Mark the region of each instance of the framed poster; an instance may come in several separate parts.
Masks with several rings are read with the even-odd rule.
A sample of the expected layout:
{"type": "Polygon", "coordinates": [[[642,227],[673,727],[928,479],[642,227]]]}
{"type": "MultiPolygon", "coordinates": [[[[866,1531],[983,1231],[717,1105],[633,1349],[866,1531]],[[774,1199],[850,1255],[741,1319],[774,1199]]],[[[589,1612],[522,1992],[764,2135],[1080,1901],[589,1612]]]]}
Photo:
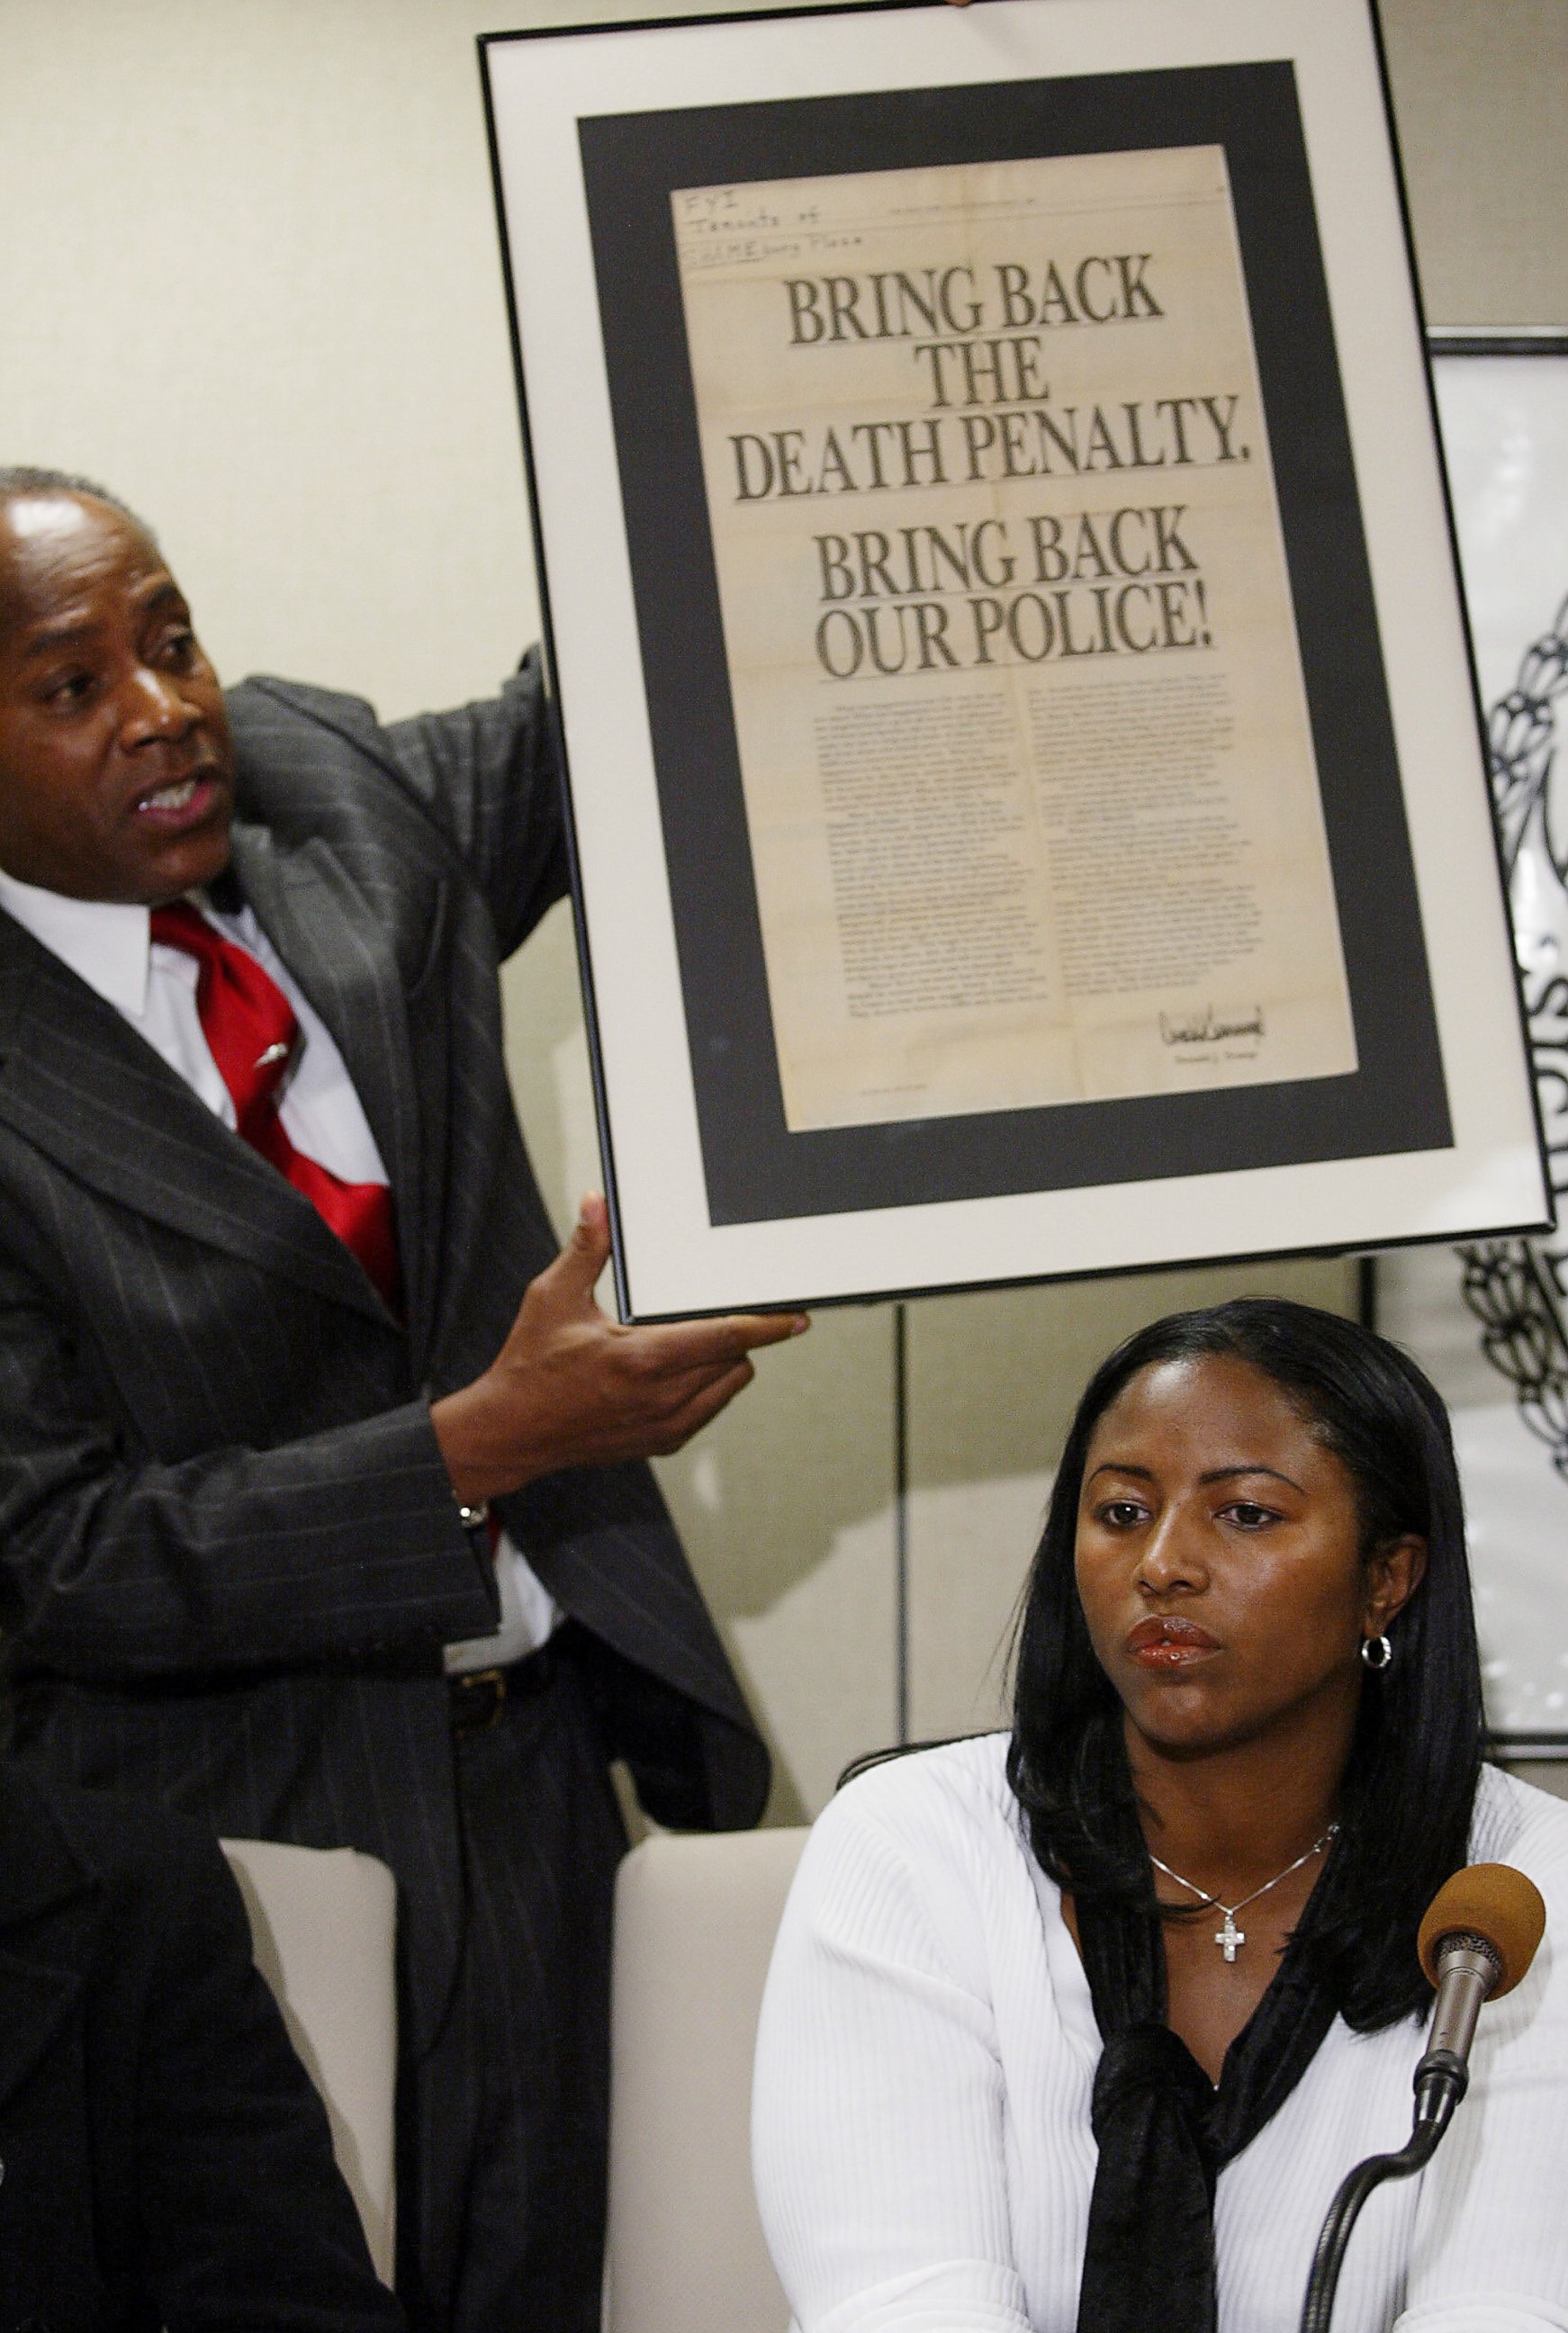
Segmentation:
{"type": "Polygon", "coordinates": [[[1527,1225],[1545,1220],[1543,1175],[1374,22],[1367,0],[984,0],[980,7],[877,6],[486,39],[482,51],[554,673],[570,776],[580,934],[624,1317],[792,1303],[1527,1225]]]}
{"type": "MultiPolygon", "coordinates": [[[[1434,376],[1477,667],[1487,714],[1492,773],[1551,1176],[1559,1204],[1568,1188],[1568,331],[1433,333],[1434,376]]],[[[1568,1228],[1540,1236],[1411,1251],[1380,1260],[1376,1280],[1377,1324],[1415,1352],[1450,1408],[1464,1489],[1490,1723],[1499,1744],[1515,1756],[1568,1756],[1568,1228]]]]}

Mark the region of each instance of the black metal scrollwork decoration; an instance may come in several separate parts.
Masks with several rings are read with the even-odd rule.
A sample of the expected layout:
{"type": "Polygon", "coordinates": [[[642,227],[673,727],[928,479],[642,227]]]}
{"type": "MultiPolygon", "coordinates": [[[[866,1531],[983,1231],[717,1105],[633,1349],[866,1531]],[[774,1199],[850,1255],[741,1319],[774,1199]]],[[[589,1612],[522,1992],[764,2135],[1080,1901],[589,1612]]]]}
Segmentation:
{"type": "Polygon", "coordinates": [[[1509,896],[1558,1228],[1541,1238],[1494,1240],[1459,1246],[1463,1298],[1480,1324],[1482,1350],[1515,1388],[1520,1412],[1529,1429],[1547,1445],[1554,1469],[1568,1482],[1568,785],[1553,793],[1557,706],[1568,693],[1568,602],[1565,598],[1551,629],[1525,651],[1515,686],[1492,707],[1487,725],[1491,790],[1509,896]]]}

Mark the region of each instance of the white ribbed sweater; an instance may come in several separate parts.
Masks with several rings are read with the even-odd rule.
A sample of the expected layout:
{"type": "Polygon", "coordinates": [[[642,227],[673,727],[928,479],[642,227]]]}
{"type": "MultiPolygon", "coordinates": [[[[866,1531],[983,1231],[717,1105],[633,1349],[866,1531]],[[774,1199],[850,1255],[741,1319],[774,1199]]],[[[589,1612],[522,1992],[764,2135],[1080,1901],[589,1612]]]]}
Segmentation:
{"type": "MultiPolygon", "coordinates": [[[[1061,1914],[1059,1893],[1034,1862],[1004,1772],[1005,1736],[994,1735],[892,1762],[850,1785],[815,1825],[783,1922],[762,2011],[754,2110],[755,2158],[764,2226],[802,2333],[1073,2333],[1095,2157],[1089,2104],[1100,2045],[1086,1980],[1061,1914]]],[[[1532,1876],[1548,1904],[1547,1937],[1525,1983],[1482,2012],[1469,2095],[1427,2173],[1375,2194],[1353,2233],[1333,2319],[1339,2333],[1532,2333],[1568,2329],[1568,1805],[1488,1770],[1472,1828],[1472,1859],[1514,1862],[1532,1876]]],[[[1295,2333],[1316,2233],[1339,2180],[1363,2155],[1401,2145],[1409,2133],[1412,2069],[1424,2039],[1418,2021],[1360,2037],[1338,2021],[1281,2112],[1220,2175],[1216,2211],[1220,2333],[1295,2333]]]]}

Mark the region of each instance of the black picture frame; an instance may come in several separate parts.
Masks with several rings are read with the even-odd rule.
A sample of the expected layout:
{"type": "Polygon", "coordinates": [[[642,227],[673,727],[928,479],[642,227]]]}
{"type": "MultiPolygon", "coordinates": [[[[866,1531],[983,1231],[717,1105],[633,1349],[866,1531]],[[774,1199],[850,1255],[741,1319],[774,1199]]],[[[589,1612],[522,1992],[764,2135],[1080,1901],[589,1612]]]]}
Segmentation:
{"type": "MultiPolygon", "coordinates": [[[[1551,918],[1568,925],[1563,873],[1562,767],[1568,701],[1563,681],[1568,596],[1568,328],[1436,329],[1428,335],[1490,743],[1493,790],[1507,867],[1520,852],[1528,863],[1515,868],[1516,933],[1549,1169],[1560,1215],[1568,1185],[1568,1073],[1551,918]]],[[[1383,1255],[1365,1264],[1370,1320],[1397,1339],[1430,1373],[1449,1407],[1464,1485],[1493,1748],[1509,1762],[1568,1760],[1568,1645],[1560,1580],[1568,1520],[1568,1258],[1561,1232],[1383,1255]]]]}
{"type": "Polygon", "coordinates": [[[570,787],[581,952],[623,1317],[848,1300],[1237,1255],[1346,1248],[1541,1222],[1544,1190],[1496,863],[1486,834],[1484,772],[1375,18],[1367,0],[1234,9],[1217,54],[1147,0],[1007,0],[1006,9],[876,5],[489,37],[481,44],[522,408],[570,787]],[[781,1100],[670,226],[672,189],[846,170],[1198,141],[1223,144],[1229,160],[1355,1022],[1355,1072],[1298,1082],[792,1133],[781,1100]],[[1410,631],[1438,639],[1449,733],[1435,791],[1413,792],[1399,730],[1432,677],[1412,671],[1410,631]],[[1392,508],[1369,417],[1372,370],[1422,472],[1418,528],[1392,508]],[[1347,257],[1344,186],[1307,160],[1338,138],[1371,235],[1347,257]],[[1435,893],[1433,833],[1460,816],[1472,847],[1435,893]],[[812,60],[780,91],[778,36],[808,28],[812,60]],[[1463,944],[1467,1022],[1483,1013],[1487,1035],[1459,1026],[1445,958],[1463,944]],[[1413,627],[1388,579],[1403,563],[1421,611],[1413,627]]]}

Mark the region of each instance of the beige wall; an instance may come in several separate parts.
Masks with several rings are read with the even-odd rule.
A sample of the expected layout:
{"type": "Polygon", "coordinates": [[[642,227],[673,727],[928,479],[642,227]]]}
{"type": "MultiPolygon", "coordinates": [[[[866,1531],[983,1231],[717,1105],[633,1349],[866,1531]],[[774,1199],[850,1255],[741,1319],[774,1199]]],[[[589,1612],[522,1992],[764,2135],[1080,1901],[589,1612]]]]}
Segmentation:
{"type": "Polygon", "coordinates": [[[1381,0],[1380,11],[1426,307],[1431,323],[1449,326],[1530,324],[1568,327],[1568,0],[1381,0]]]}
{"type": "MultiPolygon", "coordinates": [[[[427,0],[0,0],[0,456],[98,471],[158,522],[225,673],[267,667],[360,689],[393,715],[489,688],[538,621],[473,39],[501,22],[573,22],[650,8],[427,0]]],[[[779,1810],[818,1804],[844,1758],[891,1737],[899,1710],[894,1314],[877,1308],[823,1314],[806,1340],[766,1359],[757,1387],[663,1475],[698,1567],[780,1753],[779,1810]]],[[[1322,1263],[927,1301],[907,1312],[906,1714],[917,1735],[984,1723],[997,1705],[997,1656],[1071,1397],[1093,1358],[1136,1320],[1220,1289],[1268,1286],[1348,1302],[1349,1269],[1322,1263]]],[[[1552,125],[1568,66],[1564,0],[1391,0],[1390,61],[1407,138],[1424,275],[1435,322],[1562,321],[1568,162],[1552,125]]],[[[597,1168],[568,923],[559,910],[507,977],[515,1067],[536,1160],[561,1221],[597,1168]]]]}

